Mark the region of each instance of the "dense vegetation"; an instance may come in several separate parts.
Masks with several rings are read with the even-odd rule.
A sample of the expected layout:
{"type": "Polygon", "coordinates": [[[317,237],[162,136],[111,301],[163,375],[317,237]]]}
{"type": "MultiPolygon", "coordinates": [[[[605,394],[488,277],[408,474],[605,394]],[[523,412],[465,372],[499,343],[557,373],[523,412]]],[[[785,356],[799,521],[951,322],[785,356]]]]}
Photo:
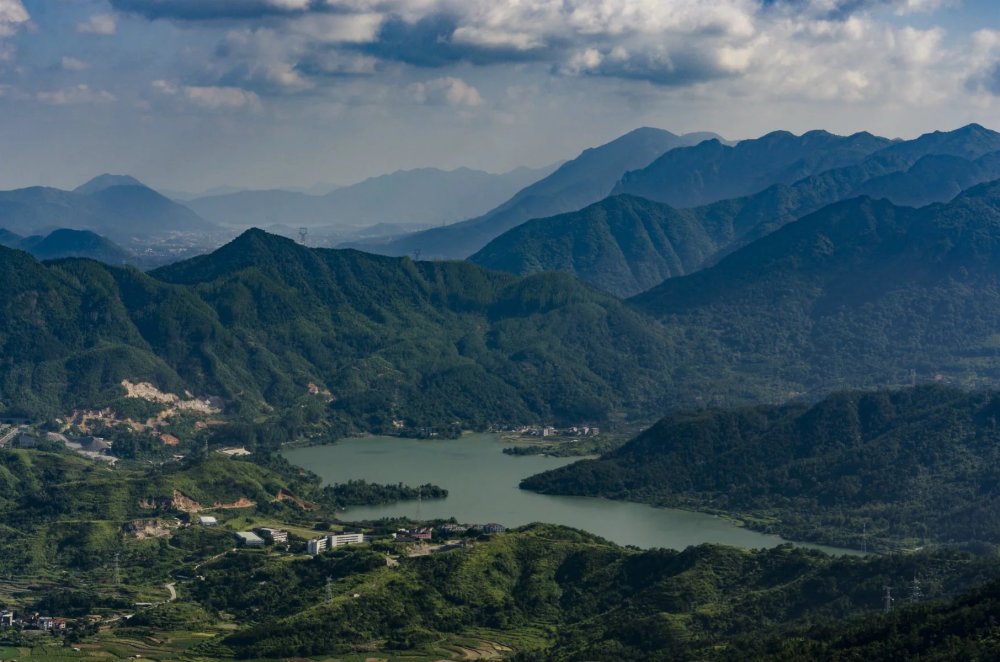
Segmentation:
{"type": "Polygon", "coordinates": [[[387,504],[399,501],[423,499],[439,499],[448,497],[448,490],[433,484],[426,484],[416,487],[412,487],[401,483],[395,484],[384,484],[370,483],[362,479],[360,480],[351,480],[346,483],[335,483],[323,489],[330,500],[338,507],[387,504]]]}
{"type": "Polygon", "coordinates": [[[0,411],[54,415],[74,407],[103,405],[121,399],[121,380],[149,381],[167,392],[222,396],[233,415],[248,417],[272,407],[331,422],[336,432],[455,427],[482,427],[493,422],[598,421],[659,406],[672,343],[659,325],[610,298],[559,274],[522,278],[492,273],[465,263],[421,263],[348,251],[310,249],[259,231],[250,231],[215,253],[158,270],[151,276],[74,259],[41,265],[25,254],[4,249],[0,261],[0,411]]]}
{"type": "Polygon", "coordinates": [[[769,383],[787,393],[824,392],[843,387],[899,384],[935,379],[971,386],[994,384],[999,376],[996,332],[1000,322],[1000,182],[973,187],[949,203],[914,209],[862,198],[828,206],[737,251],[714,266],[691,275],[669,280],[630,301],[705,343],[701,356],[724,357],[735,373],[750,383],[769,383]]]}
{"type": "Polygon", "coordinates": [[[996,616],[1000,607],[1000,583],[995,581],[952,600],[906,606],[887,615],[852,619],[846,622],[828,622],[808,628],[792,628],[780,634],[740,641],[740,653],[730,657],[741,660],[910,660],[995,660],[1000,654],[1000,628],[996,616]]]}
{"type": "Polygon", "coordinates": [[[521,487],[552,494],[593,495],[665,505],[742,514],[757,526],[772,529],[795,539],[810,539],[868,549],[905,544],[1000,542],[1000,395],[993,393],[967,393],[943,387],[922,387],[901,391],[834,394],[813,406],[802,404],[722,410],[714,409],[669,415],[634,440],[596,460],[586,460],[526,479],[521,487]]]}
{"type": "MultiPolygon", "coordinates": [[[[281,473],[251,462],[231,459],[215,454],[150,470],[115,470],[70,454],[21,450],[4,450],[0,452],[0,540],[0,575],[34,574],[52,566],[82,573],[107,569],[116,553],[128,552],[122,558],[127,571],[143,576],[154,576],[182,556],[182,548],[200,549],[214,543],[186,530],[172,550],[160,545],[125,547],[127,524],[133,520],[179,515],[189,511],[241,503],[246,507],[295,519],[303,514],[291,499],[278,500],[279,494],[325,502],[318,478],[289,467],[281,473]]],[[[222,550],[232,546],[230,534],[209,531],[210,539],[222,534],[222,550]]]]}
{"type": "MultiPolygon", "coordinates": [[[[899,205],[919,206],[949,200],[966,188],[1000,178],[1000,135],[974,125],[951,132],[928,134],[910,141],[894,143],[853,164],[816,173],[789,184],[779,183],[751,196],[724,200],[691,209],[682,209],[621,193],[586,208],[558,216],[531,220],[502,234],[469,259],[484,266],[520,275],[550,270],[568,272],[597,287],[620,296],[631,296],[654,286],[665,279],[691,273],[717,261],[722,256],[797,219],[834,202],[862,195],[887,199],[899,205]]],[[[800,176],[813,167],[824,167],[840,162],[836,141],[821,150],[822,141],[811,152],[816,163],[801,171],[802,162],[792,167],[800,176]]],[[[662,159],[694,158],[710,146],[708,142],[700,147],[669,151],[662,159]]],[[[754,151],[746,140],[734,149],[717,145],[712,150],[734,155],[745,146],[748,153],[738,160],[747,160],[754,151]]],[[[670,194],[673,179],[668,179],[661,194],[648,193],[654,199],[684,205],[670,194]]],[[[784,180],[779,173],[771,172],[768,184],[784,180]]],[[[759,167],[751,173],[755,178],[768,169],[759,167]]]]}
{"type": "Polygon", "coordinates": [[[517,643],[523,660],[558,660],[686,659],[716,657],[731,637],[764,632],[775,625],[811,623],[879,610],[884,585],[902,586],[919,575],[927,598],[941,598],[994,575],[990,561],[956,554],[918,555],[877,559],[839,558],[787,546],[756,552],[706,545],[683,550],[626,550],[589,535],[562,528],[538,525],[496,536],[465,549],[401,561],[397,567],[387,567],[379,555],[363,550],[342,550],[306,562],[276,563],[258,555],[223,561],[205,567],[205,581],[197,583],[196,598],[207,608],[241,614],[254,624],[228,638],[227,644],[241,658],[345,653],[364,646],[393,650],[419,649],[448,635],[461,634],[517,643]],[[326,577],[333,578],[330,602],[325,599],[326,577]]]}

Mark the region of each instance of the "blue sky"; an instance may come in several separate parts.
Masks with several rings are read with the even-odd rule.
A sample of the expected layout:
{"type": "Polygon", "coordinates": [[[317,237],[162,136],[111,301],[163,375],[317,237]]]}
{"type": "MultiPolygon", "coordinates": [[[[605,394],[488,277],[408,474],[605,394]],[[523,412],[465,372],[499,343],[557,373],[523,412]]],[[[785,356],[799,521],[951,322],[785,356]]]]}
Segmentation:
{"type": "Polygon", "coordinates": [[[158,187],[197,190],[228,184],[255,187],[353,181],[400,168],[469,166],[494,171],[557,161],[644,124],[676,131],[711,130],[736,139],[783,128],[799,132],[814,128],[906,137],[976,121],[995,128],[1000,92],[1000,10],[994,0],[347,0],[0,0],[0,188],[44,184],[70,187],[98,172],[128,172],[158,187]]]}

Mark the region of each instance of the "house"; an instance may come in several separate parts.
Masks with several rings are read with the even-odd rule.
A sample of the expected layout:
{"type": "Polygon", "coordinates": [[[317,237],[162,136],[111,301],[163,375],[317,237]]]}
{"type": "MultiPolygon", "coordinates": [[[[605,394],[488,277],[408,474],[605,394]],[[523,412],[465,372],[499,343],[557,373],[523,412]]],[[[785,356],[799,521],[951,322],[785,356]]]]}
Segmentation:
{"type": "Polygon", "coordinates": [[[542,437],[556,436],[557,431],[554,427],[548,426],[543,428],[542,433],[542,437]]]}
{"type": "Polygon", "coordinates": [[[218,453],[225,455],[229,457],[238,457],[247,456],[251,455],[251,451],[247,450],[245,447],[228,447],[217,450],[218,453]]]}
{"type": "Polygon", "coordinates": [[[266,544],[264,540],[253,532],[238,532],[235,534],[239,545],[247,547],[262,547],[266,544]]]}
{"type": "Polygon", "coordinates": [[[496,523],[488,523],[486,524],[480,525],[476,528],[478,528],[485,533],[497,533],[506,531],[506,527],[500,524],[496,523]]]}
{"type": "Polygon", "coordinates": [[[363,533],[341,533],[327,536],[328,543],[330,548],[353,544],[359,544],[365,542],[363,533]]]}
{"type": "Polygon", "coordinates": [[[0,613],[0,627],[12,627],[14,624],[14,612],[6,611],[0,613]]]}
{"type": "Polygon", "coordinates": [[[328,537],[324,537],[320,538],[312,539],[307,542],[307,552],[311,555],[316,555],[328,549],[328,537]]]}
{"type": "Polygon", "coordinates": [[[394,539],[403,542],[411,542],[419,540],[431,540],[434,531],[431,528],[423,527],[418,528],[406,529],[401,529],[393,534],[394,539]]]}
{"type": "Polygon", "coordinates": [[[471,528],[468,524],[447,523],[439,526],[437,529],[443,533],[452,535],[457,534],[464,533],[471,528]]]}
{"type": "Polygon", "coordinates": [[[218,522],[216,517],[210,516],[200,516],[199,521],[202,526],[210,527],[217,526],[218,522]]]}
{"type": "Polygon", "coordinates": [[[288,539],[288,532],[283,530],[268,528],[262,528],[257,530],[263,538],[268,539],[273,543],[287,543],[288,539]]]}

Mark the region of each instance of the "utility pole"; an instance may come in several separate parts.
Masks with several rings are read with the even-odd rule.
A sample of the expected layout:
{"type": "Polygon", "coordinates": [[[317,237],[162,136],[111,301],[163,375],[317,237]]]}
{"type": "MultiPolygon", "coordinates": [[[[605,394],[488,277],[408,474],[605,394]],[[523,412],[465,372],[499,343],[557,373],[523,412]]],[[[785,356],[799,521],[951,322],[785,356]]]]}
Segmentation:
{"type": "Polygon", "coordinates": [[[862,548],[862,554],[868,554],[867,545],[867,525],[866,521],[863,525],[862,548]]]}
{"type": "Polygon", "coordinates": [[[884,589],[885,591],[883,600],[885,601],[883,607],[885,613],[889,613],[892,609],[894,600],[891,593],[891,586],[885,586],[884,589]]]}
{"type": "Polygon", "coordinates": [[[114,562],[113,581],[116,586],[121,584],[120,559],[120,552],[116,552],[114,556],[114,562]]]}
{"type": "Polygon", "coordinates": [[[331,603],[333,599],[332,580],[329,575],[326,579],[325,591],[326,595],[326,601],[331,603]]]}

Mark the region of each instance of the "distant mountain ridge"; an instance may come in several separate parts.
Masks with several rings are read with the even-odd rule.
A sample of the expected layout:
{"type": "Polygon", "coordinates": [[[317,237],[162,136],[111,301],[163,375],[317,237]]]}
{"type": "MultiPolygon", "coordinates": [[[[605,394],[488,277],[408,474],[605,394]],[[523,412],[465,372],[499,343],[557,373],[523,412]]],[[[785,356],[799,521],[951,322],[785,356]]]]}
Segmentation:
{"type": "Polygon", "coordinates": [[[776,131],[755,139],[742,140],[732,147],[715,140],[706,141],[694,146],[671,150],[643,169],[627,172],[615,186],[611,194],[627,194],[669,204],[681,208],[702,206],[721,200],[751,195],[776,184],[790,184],[812,174],[857,163],[873,153],[891,145],[893,141],[864,132],[844,137],[817,130],[797,136],[787,131],[776,131]]]}
{"type": "Polygon", "coordinates": [[[857,195],[885,198],[902,205],[919,205],[947,201],[966,188],[1000,178],[1000,135],[974,124],[952,132],[935,132],[907,142],[896,142],[853,165],[809,176],[789,186],[778,184],[751,196],[722,201],[689,210],[618,194],[576,213],[531,220],[501,235],[469,259],[485,267],[521,274],[550,270],[569,272],[593,285],[620,296],[630,296],[654,286],[666,278],[684,275],[705,267],[734,250],[828,204],[857,195]]]}
{"type": "Polygon", "coordinates": [[[714,133],[695,133],[679,136],[664,130],[645,127],[634,130],[606,144],[585,150],[577,157],[565,163],[550,175],[520,191],[510,199],[484,215],[445,227],[432,229],[388,241],[355,242],[346,246],[388,255],[406,255],[419,254],[424,257],[445,258],[466,258],[497,236],[529,219],[577,210],[605,197],[624,173],[646,165],[670,149],[720,138],[714,133]]]}
{"type": "Polygon", "coordinates": [[[294,226],[338,226],[357,227],[387,223],[417,225],[437,224],[464,219],[494,206],[522,188],[550,173],[554,166],[535,169],[521,168],[497,175],[467,168],[446,171],[434,168],[404,170],[368,179],[353,185],[340,187],[322,196],[280,189],[235,192],[189,200],[186,204],[200,214],[216,223],[242,228],[286,224],[294,226]]]}
{"type": "Polygon", "coordinates": [[[180,232],[211,232],[218,229],[188,208],[173,201],[140,183],[132,177],[119,175],[100,175],[72,191],[43,187],[34,187],[0,192],[0,226],[20,235],[44,234],[60,228],[91,231],[123,242],[136,235],[148,237],[180,232]]]}

